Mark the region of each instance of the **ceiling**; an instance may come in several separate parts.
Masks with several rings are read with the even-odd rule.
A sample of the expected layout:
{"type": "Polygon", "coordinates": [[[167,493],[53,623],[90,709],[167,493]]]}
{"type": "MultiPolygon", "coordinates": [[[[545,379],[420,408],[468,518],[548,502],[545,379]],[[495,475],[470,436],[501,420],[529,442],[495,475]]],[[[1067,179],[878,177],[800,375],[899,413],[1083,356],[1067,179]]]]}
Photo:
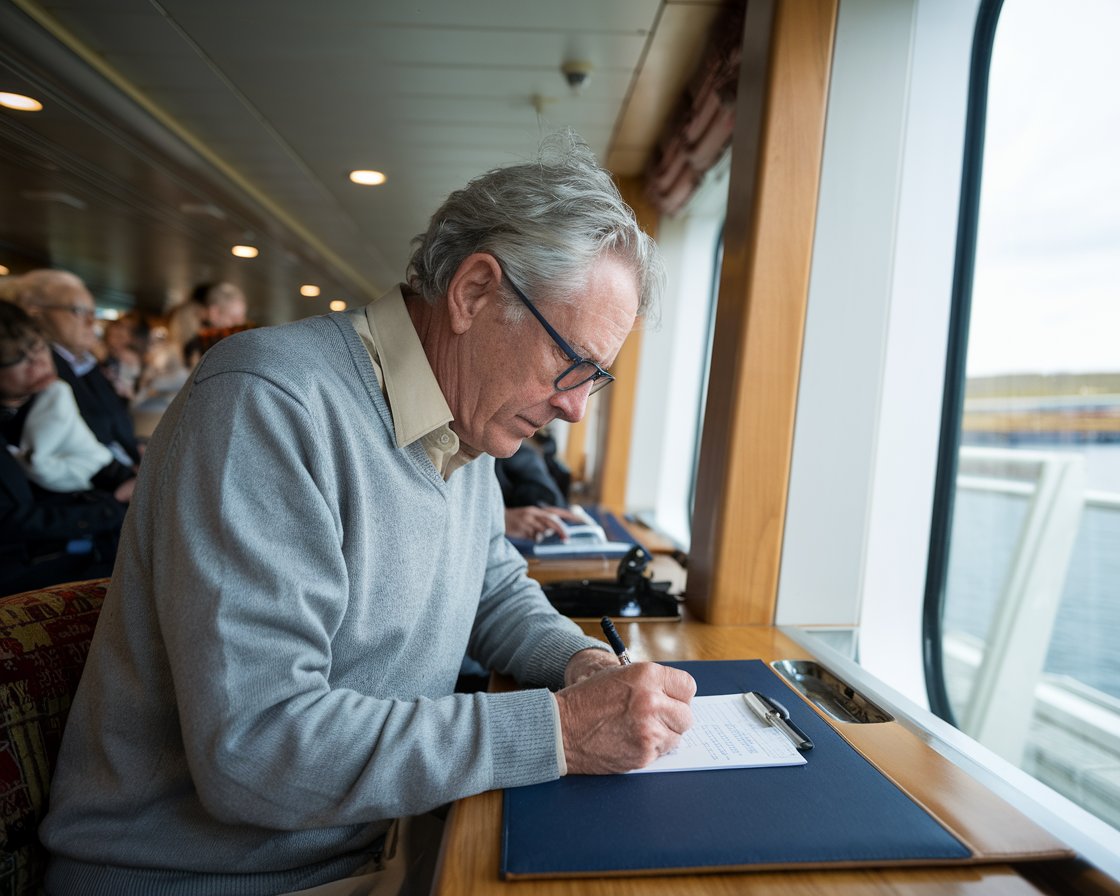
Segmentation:
{"type": "Polygon", "coordinates": [[[446,195],[488,168],[533,158],[540,136],[569,125],[620,175],[638,174],[693,70],[724,0],[74,0],[0,0],[0,28],[6,52],[0,62],[0,90],[33,95],[45,105],[39,113],[0,110],[0,262],[16,273],[38,265],[71,268],[87,281],[102,306],[160,312],[201,281],[229,278],[247,290],[252,318],[268,324],[324,311],[331,298],[357,304],[403,279],[411,241],[446,195]],[[568,59],[590,62],[591,72],[583,91],[571,91],[560,68],[568,59]],[[389,180],[380,187],[356,187],[346,176],[354,167],[382,170],[389,180]],[[228,250],[235,243],[255,244],[261,253],[252,260],[235,259],[228,250]],[[322,287],[315,300],[298,295],[305,282],[322,287]]]}

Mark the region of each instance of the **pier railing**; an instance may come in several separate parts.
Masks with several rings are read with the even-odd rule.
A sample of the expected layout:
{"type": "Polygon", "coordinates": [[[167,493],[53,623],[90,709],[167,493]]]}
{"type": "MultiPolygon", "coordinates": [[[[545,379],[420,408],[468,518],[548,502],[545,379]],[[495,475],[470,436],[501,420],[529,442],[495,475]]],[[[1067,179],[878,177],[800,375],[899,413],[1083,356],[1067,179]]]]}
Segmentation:
{"type": "MultiPolygon", "coordinates": [[[[1119,494],[1085,490],[1084,457],[1075,453],[965,447],[961,450],[957,490],[999,495],[1026,505],[985,639],[946,623],[943,640],[948,689],[962,730],[1100,818],[1120,829],[1120,700],[1069,675],[1046,674],[1044,667],[1072,556],[1082,532],[1084,510],[1120,514],[1119,494]]],[[[1120,580],[1110,592],[1120,594],[1120,580]]]]}

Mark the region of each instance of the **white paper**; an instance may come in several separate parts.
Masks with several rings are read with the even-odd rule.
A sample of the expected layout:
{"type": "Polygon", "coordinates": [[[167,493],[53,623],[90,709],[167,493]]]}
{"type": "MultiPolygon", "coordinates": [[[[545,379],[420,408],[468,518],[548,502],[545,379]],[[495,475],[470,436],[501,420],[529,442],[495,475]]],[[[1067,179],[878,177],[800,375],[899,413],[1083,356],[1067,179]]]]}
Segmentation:
{"type": "Polygon", "coordinates": [[[645,767],[629,773],[642,773],[794,765],[806,764],[806,760],[782,731],[762,721],[750,710],[741,694],[695,697],[691,703],[694,722],[677,747],[645,767]]]}

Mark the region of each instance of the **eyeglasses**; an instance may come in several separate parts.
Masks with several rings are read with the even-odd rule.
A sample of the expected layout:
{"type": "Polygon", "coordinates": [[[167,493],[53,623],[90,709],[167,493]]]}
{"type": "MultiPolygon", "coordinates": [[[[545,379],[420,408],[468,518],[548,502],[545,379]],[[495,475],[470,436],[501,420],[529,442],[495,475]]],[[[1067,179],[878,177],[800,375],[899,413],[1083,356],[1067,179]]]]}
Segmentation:
{"type": "Polygon", "coordinates": [[[12,360],[4,361],[0,361],[0,369],[6,369],[18,366],[44,353],[47,349],[47,343],[41,339],[37,339],[23,345],[21,353],[17,357],[12,360]]]}
{"type": "Polygon", "coordinates": [[[535,306],[516,284],[505,273],[503,268],[503,274],[516,295],[542,326],[554,342],[572,363],[555,378],[553,385],[557,391],[572,391],[591,381],[590,395],[596,393],[614,381],[614,376],[595,362],[577,354],[549,323],[535,306]]]}
{"type": "Polygon", "coordinates": [[[76,317],[93,320],[97,314],[95,308],[81,305],[70,305],[50,304],[38,306],[46,310],[67,311],[76,317]]]}

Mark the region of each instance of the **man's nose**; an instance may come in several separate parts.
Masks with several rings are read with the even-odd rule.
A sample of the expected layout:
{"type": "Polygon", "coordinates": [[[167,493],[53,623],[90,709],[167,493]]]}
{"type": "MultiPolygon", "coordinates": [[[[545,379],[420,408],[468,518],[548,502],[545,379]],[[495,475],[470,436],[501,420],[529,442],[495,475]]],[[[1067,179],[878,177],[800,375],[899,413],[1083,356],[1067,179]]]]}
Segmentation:
{"type": "Polygon", "coordinates": [[[587,382],[575,389],[555,392],[550,400],[551,405],[558,409],[560,418],[571,423],[578,423],[584,416],[588,399],[591,391],[591,383],[587,382]]]}

